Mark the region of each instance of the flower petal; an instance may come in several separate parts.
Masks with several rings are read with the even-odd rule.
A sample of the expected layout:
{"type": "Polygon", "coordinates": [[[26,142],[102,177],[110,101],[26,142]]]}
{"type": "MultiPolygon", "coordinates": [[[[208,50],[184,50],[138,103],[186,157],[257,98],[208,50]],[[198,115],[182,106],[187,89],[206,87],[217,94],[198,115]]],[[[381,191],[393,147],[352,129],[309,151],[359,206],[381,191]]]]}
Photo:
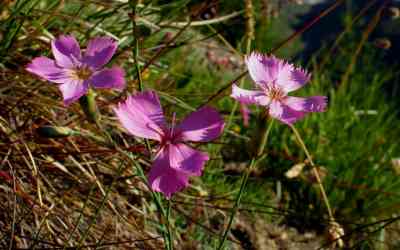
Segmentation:
{"type": "Polygon", "coordinates": [[[88,89],[88,83],[81,80],[69,80],[71,81],[59,85],[59,88],[62,93],[64,101],[64,104],[68,106],[69,105],[73,102],[77,101],[80,97],[86,94],[88,89]]]}
{"type": "Polygon", "coordinates": [[[193,175],[200,176],[202,172],[205,162],[209,160],[209,158],[207,154],[200,151],[195,150],[188,146],[182,143],[172,144],[168,146],[170,165],[173,168],[177,170],[182,171],[188,174],[193,175]]]}
{"type": "Polygon", "coordinates": [[[57,65],[67,68],[73,68],[75,64],[74,62],[74,58],[76,59],[80,59],[81,57],[81,53],[78,42],[76,40],[73,36],[60,36],[59,38],[52,41],[51,45],[53,54],[56,60],[57,65]]]}
{"type": "Polygon", "coordinates": [[[115,66],[116,67],[114,67],[110,69],[105,69],[97,72],[90,78],[92,85],[96,88],[114,88],[118,90],[122,90],[124,88],[125,84],[125,73],[123,69],[115,66]]]}
{"type": "Polygon", "coordinates": [[[286,93],[296,90],[304,86],[310,79],[310,75],[304,70],[300,68],[297,68],[291,64],[288,63],[282,60],[278,76],[276,82],[286,93]]]}
{"type": "Polygon", "coordinates": [[[283,112],[283,109],[281,103],[276,101],[272,101],[270,105],[269,106],[269,114],[273,117],[279,119],[283,112]]]}
{"type": "Polygon", "coordinates": [[[327,104],[327,97],[323,96],[314,96],[307,98],[295,97],[289,96],[284,100],[284,104],[297,111],[310,112],[324,112],[326,108],[327,104]]]}
{"type": "Polygon", "coordinates": [[[224,126],[224,122],[222,118],[216,110],[212,108],[208,107],[204,107],[188,115],[177,127],[178,138],[183,141],[188,141],[205,142],[210,141],[218,137],[222,133],[224,126]]]}
{"type": "Polygon", "coordinates": [[[273,118],[277,119],[286,124],[292,124],[297,121],[301,119],[305,116],[305,112],[295,110],[286,105],[283,104],[277,101],[272,101],[269,107],[269,113],[273,118]]]}
{"type": "Polygon", "coordinates": [[[88,44],[87,48],[84,55],[83,61],[87,64],[95,69],[97,69],[103,66],[107,63],[108,63],[114,54],[116,50],[118,45],[116,41],[109,37],[96,37],[98,38],[91,39],[88,44]]]}
{"type": "Polygon", "coordinates": [[[182,190],[184,188],[189,185],[189,175],[185,173],[170,167],[170,164],[168,152],[164,150],[161,150],[155,159],[151,169],[148,175],[148,180],[152,190],[157,192],[161,192],[168,198],[170,198],[172,194],[182,190]]]}
{"type": "Polygon", "coordinates": [[[255,52],[252,52],[251,54],[245,57],[245,62],[247,66],[250,75],[257,85],[264,89],[276,79],[278,74],[281,61],[275,57],[255,52]]]}
{"type": "Polygon", "coordinates": [[[68,70],[66,70],[57,66],[54,60],[52,60],[46,57],[38,57],[33,59],[31,63],[27,65],[26,70],[38,76],[51,82],[58,83],[62,83],[69,82],[70,78],[68,74],[68,70]]]}
{"type": "Polygon", "coordinates": [[[159,99],[156,93],[152,91],[147,91],[128,97],[125,102],[120,102],[114,110],[118,118],[122,124],[131,134],[139,137],[161,141],[166,125],[159,99]]]}
{"type": "Polygon", "coordinates": [[[240,102],[244,104],[255,104],[263,106],[267,106],[269,104],[270,100],[265,94],[263,91],[259,91],[247,90],[241,88],[234,84],[232,87],[232,93],[230,96],[240,102]]]}
{"type": "Polygon", "coordinates": [[[268,88],[272,84],[276,84],[282,88],[286,93],[292,91],[296,90],[300,88],[306,84],[309,80],[310,76],[304,69],[298,68],[284,60],[275,57],[254,52],[247,56],[246,55],[245,61],[247,65],[250,75],[255,82],[262,88],[268,88]]]}

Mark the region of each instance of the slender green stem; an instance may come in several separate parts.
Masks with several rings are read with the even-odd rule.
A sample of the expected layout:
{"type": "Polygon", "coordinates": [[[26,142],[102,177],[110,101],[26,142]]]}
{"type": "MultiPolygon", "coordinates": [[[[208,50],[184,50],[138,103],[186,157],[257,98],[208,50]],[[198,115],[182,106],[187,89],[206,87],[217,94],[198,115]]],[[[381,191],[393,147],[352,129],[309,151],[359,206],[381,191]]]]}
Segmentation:
{"type": "Polygon", "coordinates": [[[207,26],[213,33],[217,34],[217,36],[225,46],[229,48],[230,51],[238,55],[239,56],[241,56],[241,53],[231,45],[231,43],[224,38],[219,32],[210,25],[207,25],[207,26]]]}
{"type": "MultiPolygon", "coordinates": [[[[243,173],[240,187],[239,192],[236,197],[235,201],[228,223],[227,227],[224,232],[222,238],[218,247],[218,250],[222,249],[226,240],[234,219],[236,213],[239,207],[242,195],[244,190],[249,176],[256,162],[258,154],[252,158],[249,168],[243,173]]],[[[246,19],[246,44],[245,53],[250,53],[251,43],[254,38],[254,24],[253,11],[252,0],[246,0],[246,7],[245,11],[246,19]]],[[[238,107],[238,102],[235,102],[234,106],[230,114],[228,122],[227,128],[229,128],[232,122],[235,113],[238,107]]],[[[240,87],[242,87],[244,83],[244,78],[240,78],[240,87]]],[[[261,143],[260,146],[264,147],[266,143],[261,143]]],[[[263,139],[267,139],[268,136],[263,136],[263,139]]],[[[269,130],[266,130],[265,133],[269,133],[269,130]]],[[[263,148],[258,150],[263,152],[263,148]]]]}
{"type": "Polygon", "coordinates": [[[222,249],[227,238],[229,232],[232,226],[233,220],[238,210],[243,192],[247,182],[249,176],[254,166],[256,161],[255,156],[251,161],[249,168],[246,170],[242,176],[240,188],[238,193],[235,199],[235,202],[233,207],[231,211],[232,211],[230,216],[229,219],[227,227],[224,232],[222,238],[219,245],[217,249],[219,250],[222,249]]]}
{"type": "Polygon", "coordinates": [[[329,61],[329,60],[337,49],[340,43],[348,32],[350,32],[356,23],[360,18],[364,17],[366,12],[374,6],[378,0],[371,0],[373,1],[368,1],[368,2],[358,13],[352,20],[350,24],[346,26],[344,30],[338,35],[333,44],[328,51],[321,60],[318,66],[318,69],[321,73],[324,68],[324,67],[329,61]]]}
{"type": "MultiPolygon", "coordinates": [[[[253,8],[252,1],[250,0],[246,0],[246,9],[245,13],[246,17],[246,41],[245,54],[246,54],[250,53],[252,40],[254,40],[254,27],[253,8]]],[[[239,101],[236,101],[232,109],[227,122],[226,128],[229,129],[233,120],[233,118],[236,112],[239,105],[239,101]]],[[[243,57],[242,53],[241,53],[232,46],[223,36],[218,33],[217,34],[217,35],[224,44],[231,50],[238,55],[242,57],[243,57]]],[[[243,87],[244,83],[244,78],[240,78],[240,82],[238,86],[243,87]]],[[[214,32],[216,32],[216,30],[209,25],[208,27],[214,32]]]]}
{"type": "MultiPolygon", "coordinates": [[[[223,22],[236,17],[242,14],[244,12],[242,11],[237,11],[230,14],[216,18],[208,20],[196,21],[191,22],[189,25],[193,27],[194,26],[204,26],[218,23],[223,22]]],[[[189,24],[187,23],[189,22],[174,22],[172,23],[161,23],[161,25],[167,25],[171,27],[184,27],[189,24]]]]}
{"type": "MultiPolygon", "coordinates": [[[[140,48],[140,44],[139,43],[140,39],[138,36],[136,21],[136,14],[137,10],[136,9],[137,5],[137,1],[133,0],[130,0],[129,3],[132,9],[132,16],[133,22],[132,20],[133,28],[133,36],[135,43],[135,45],[133,51],[133,57],[137,76],[139,85],[138,84],[138,89],[140,92],[144,91],[143,81],[142,81],[140,64],[138,60],[140,48]]],[[[151,147],[149,141],[146,139],[145,141],[148,151],[151,152],[151,147]]]]}
{"type": "MultiPolygon", "coordinates": [[[[139,91],[143,91],[143,84],[141,75],[141,71],[138,59],[139,55],[140,44],[139,43],[140,39],[138,36],[137,27],[135,19],[136,13],[136,4],[135,4],[130,7],[132,7],[133,25],[133,36],[135,44],[133,51],[134,62],[139,85],[138,87],[139,91]]],[[[132,2],[131,0],[130,3],[132,2]]]]}
{"type": "Polygon", "coordinates": [[[166,213],[167,228],[168,236],[167,234],[168,238],[169,249],[173,250],[173,243],[171,228],[170,220],[171,206],[171,200],[168,200],[168,205],[166,213]]]}
{"type": "Polygon", "coordinates": [[[166,218],[169,218],[168,212],[164,209],[160,195],[152,190],[150,186],[148,184],[147,179],[144,173],[142,168],[138,162],[134,160],[130,152],[126,152],[123,150],[118,149],[119,151],[130,159],[132,163],[136,168],[138,175],[142,180],[148,187],[151,193],[152,197],[153,200],[156,206],[161,217],[160,218],[160,224],[163,224],[161,218],[165,218],[167,221],[167,226],[163,225],[167,228],[166,231],[168,232],[162,231],[162,232],[165,243],[166,241],[165,248],[168,250],[173,250],[173,242],[172,235],[169,230],[169,220],[166,218]]]}
{"type": "Polygon", "coordinates": [[[330,221],[333,222],[335,221],[331,208],[329,201],[322,183],[320,176],[312,159],[311,155],[308,150],[305,144],[297,130],[293,125],[289,125],[295,135],[297,140],[305,153],[307,158],[310,163],[311,164],[313,173],[317,181],[322,197],[327,209],[330,221]]]}
{"type": "Polygon", "coordinates": [[[77,250],[78,249],[82,249],[82,246],[84,242],[89,234],[91,228],[94,224],[101,211],[105,204],[108,198],[108,196],[111,190],[114,183],[118,177],[120,177],[121,174],[124,168],[123,167],[124,165],[122,160],[117,170],[117,173],[112,180],[104,195],[100,205],[98,207],[91,221],[82,236],[78,244],[77,250]]]}
{"type": "Polygon", "coordinates": [[[91,89],[89,89],[86,95],[83,96],[79,98],[79,102],[81,107],[85,114],[88,121],[92,123],[97,123],[99,118],[98,115],[98,110],[95,98],[95,92],[91,89]]]}
{"type": "MultiPolygon", "coordinates": [[[[236,49],[219,33],[210,25],[207,25],[207,26],[212,32],[216,33],[218,38],[234,53],[239,56],[242,57],[242,53],[240,52],[236,49]]],[[[238,106],[238,102],[236,101],[235,100],[234,105],[229,115],[228,120],[225,127],[225,131],[228,131],[231,126],[234,117],[238,106]]],[[[241,78],[240,86],[242,87],[244,78],[241,78]]],[[[251,39],[247,39],[247,44],[251,43],[251,39]]],[[[249,51],[249,49],[245,52],[248,53],[249,51]]],[[[249,48],[250,44],[248,47],[246,48],[249,48]]]]}
{"type": "Polygon", "coordinates": [[[236,196],[234,205],[231,211],[231,214],[229,218],[228,224],[223,234],[222,239],[217,249],[219,250],[222,249],[227,238],[229,232],[232,226],[233,220],[239,208],[240,203],[242,195],[244,191],[249,176],[251,172],[254,167],[256,160],[255,156],[251,161],[249,168],[246,170],[242,176],[240,188],[237,196],[236,196]]]}
{"type": "MultiPolygon", "coordinates": [[[[133,0],[130,0],[129,3],[132,11],[131,16],[133,27],[133,36],[135,44],[134,43],[133,55],[135,67],[136,72],[138,81],[138,89],[141,93],[144,89],[143,83],[140,70],[145,70],[148,65],[146,65],[141,69],[138,61],[140,48],[140,39],[139,34],[137,31],[136,19],[137,11],[137,1],[133,0]]],[[[163,232],[163,236],[165,244],[165,248],[168,250],[173,250],[173,243],[172,234],[170,230],[169,213],[170,203],[170,199],[168,202],[168,208],[166,212],[163,207],[161,199],[159,195],[151,190],[151,187],[149,185],[149,189],[152,193],[153,201],[155,202],[158,209],[161,215],[160,220],[160,224],[163,224],[161,217],[166,218],[166,232],[167,233],[163,232]]],[[[142,167],[138,164],[136,164],[138,170],[144,182],[147,183],[147,179],[143,172],[142,167]]],[[[149,140],[145,139],[146,148],[151,156],[151,146],[149,140]]]]}
{"type": "Polygon", "coordinates": [[[383,2],[383,3],[378,10],[374,16],[368,24],[367,27],[362,34],[362,36],[360,41],[355,51],[352,55],[350,59],[350,62],[345,72],[342,76],[339,86],[345,91],[346,91],[348,84],[348,80],[351,74],[354,70],[358,58],[365,44],[368,40],[368,39],[379,23],[386,5],[389,1],[387,0],[383,2]]]}
{"type": "Polygon", "coordinates": [[[262,134],[260,144],[259,144],[256,156],[258,157],[262,157],[266,144],[268,140],[268,137],[272,128],[274,121],[275,120],[271,119],[266,129],[264,127],[264,130],[262,134]]]}
{"type": "Polygon", "coordinates": [[[270,132],[272,128],[273,122],[271,121],[266,129],[264,129],[262,137],[262,141],[259,145],[257,152],[257,153],[251,160],[249,168],[245,170],[242,176],[240,188],[238,193],[235,199],[235,202],[230,215],[229,219],[228,224],[224,232],[221,240],[219,245],[217,249],[219,250],[222,249],[227,238],[229,232],[232,226],[233,220],[235,216],[237,211],[238,211],[241,199],[243,193],[249,176],[255,166],[262,155],[263,150],[264,151],[268,138],[270,132]]]}
{"type": "Polygon", "coordinates": [[[96,184],[92,184],[86,199],[80,211],[79,216],[77,220],[75,225],[74,225],[73,229],[69,235],[67,240],[63,248],[63,250],[66,250],[68,247],[68,245],[72,238],[78,228],[79,225],[83,219],[84,215],[84,211],[86,208],[90,200],[90,197],[95,188],[96,184]]]}

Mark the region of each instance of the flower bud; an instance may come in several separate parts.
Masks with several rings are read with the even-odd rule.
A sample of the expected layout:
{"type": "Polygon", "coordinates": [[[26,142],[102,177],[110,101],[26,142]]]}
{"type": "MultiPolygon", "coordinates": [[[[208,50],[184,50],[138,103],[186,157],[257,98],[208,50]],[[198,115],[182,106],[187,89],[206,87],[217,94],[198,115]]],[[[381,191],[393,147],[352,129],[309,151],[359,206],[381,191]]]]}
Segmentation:
{"type": "Polygon", "coordinates": [[[74,134],[74,131],[71,129],[67,127],[55,126],[44,126],[37,128],[36,132],[41,136],[43,137],[50,138],[59,138],[66,137],[70,136],[74,134]]]}

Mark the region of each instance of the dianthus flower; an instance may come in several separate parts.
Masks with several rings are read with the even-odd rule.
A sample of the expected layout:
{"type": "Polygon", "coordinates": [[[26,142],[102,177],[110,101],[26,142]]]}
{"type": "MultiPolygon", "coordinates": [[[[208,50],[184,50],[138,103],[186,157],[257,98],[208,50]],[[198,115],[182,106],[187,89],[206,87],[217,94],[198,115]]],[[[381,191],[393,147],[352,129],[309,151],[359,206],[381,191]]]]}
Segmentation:
{"type": "Polygon", "coordinates": [[[172,194],[181,190],[188,185],[190,176],[200,176],[202,172],[205,162],[209,160],[208,154],[194,149],[186,144],[189,142],[207,142],[219,137],[222,132],[224,125],[223,120],[217,111],[209,107],[205,107],[193,112],[183,120],[180,124],[176,125],[174,115],[171,126],[167,125],[157,94],[153,91],[147,91],[128,97],[126,101],[119,103],[114,110],[119,120],[125,129],[131,134],[139,137],[158,141],[159,142],[150,172],[148,178],[151,187],[153,191],[161,192],[169,199],[172,194]]]}
{"type": "Polygon", "coordinates": [[[277,119],[286,124],[291,124],[303,118],[307,113],[314,112],[324,112],[327,105],[327,97],[323,96],[314,96],[306,98],[288,96],[289,92],[296,90],[304,86],[310,79],[310,75],[303,69],[295,67],[294,65],[273,56],[269,56],[253,52],[248,56],[246,56],[245,60],[249,73],[255,84],[258,90],[247,90],[240,88],[236,85],[233,85],[231,97],[244,104],[256,104],[262,106],[268,107],[270,116],[277,119]]]}
{"type": "Polygon", "coordinates": [[[75,38],[72,36],[63,35],[51,42],[52,52],[55,60],[42,56],[33,59],[26,69],[30,72],[44,79],[57,84],[62,94],[65,105],[68,105],[77,100],[82,96],[85,95],[90,87],[99,88],[113,88],[118,90],[122,90],[125,84],[124,75],[124,69],[115,66],[111,68],[104,69],[103,66],[108,63],[114,54],[117,48],[117,42],[108,37],[98,37],[90,40],[85,51],[82,55],[79,45],[75,38]]]}

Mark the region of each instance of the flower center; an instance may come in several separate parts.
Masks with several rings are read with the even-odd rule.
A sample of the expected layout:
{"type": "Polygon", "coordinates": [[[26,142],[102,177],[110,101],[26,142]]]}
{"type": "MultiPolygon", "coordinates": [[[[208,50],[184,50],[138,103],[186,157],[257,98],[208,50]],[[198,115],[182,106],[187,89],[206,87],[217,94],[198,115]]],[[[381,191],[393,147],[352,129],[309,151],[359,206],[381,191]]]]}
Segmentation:
{"type": "Polygon", "coordinates": [[[167,133],[162,139],[161,143],[160,143],[162,147],[165,146],[176,144],[176,140],[175,139],[177,138],[172,137],[171,134],[167,133]]]}
{"type": "Polygon", "coordinates": [[[79,67],[81,68],[77,68],[71,72],[71,77],[77,80],[86,80],[90,78],[92,74],[92,71],[87,67],[79,67]]]}
{"type": "Polygon", "coordinates": [[[280,88],[276,86],[272,86],[266,90],[266,95],[272,100],[276,100],[278,101],[283,99],[285,95],[284,91],[280,88]]]}

